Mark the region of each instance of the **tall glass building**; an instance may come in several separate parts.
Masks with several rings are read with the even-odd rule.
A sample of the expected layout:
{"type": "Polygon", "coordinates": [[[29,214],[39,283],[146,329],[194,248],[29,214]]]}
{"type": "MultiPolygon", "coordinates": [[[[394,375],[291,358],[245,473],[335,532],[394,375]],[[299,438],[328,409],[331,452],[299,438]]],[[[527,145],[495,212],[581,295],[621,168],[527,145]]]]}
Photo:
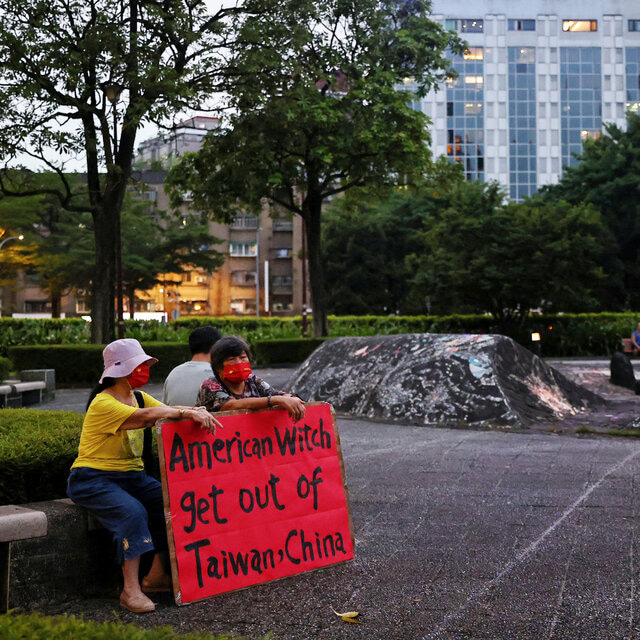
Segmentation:
{"type": "Polygon", "coordinates": [[[458,77],[425,97],[419,106],[431,120],[433,153],[462,164],[468,179],[496,180],[503,184],[513,200],[520,201],[543,185],[557,182],[565,166],[575,164],[574,153],[580,153],[584,139],[600,137],[605,123],[613,122],[624,128],[627,110],[637,111],[640,107],[640,0],[584,0],[579,3],[561,0],[478,0],[472,3],[462,0],[432,0],[432,19],[457,33],[470,44],[466,54],[451,58],[458,77]]]}

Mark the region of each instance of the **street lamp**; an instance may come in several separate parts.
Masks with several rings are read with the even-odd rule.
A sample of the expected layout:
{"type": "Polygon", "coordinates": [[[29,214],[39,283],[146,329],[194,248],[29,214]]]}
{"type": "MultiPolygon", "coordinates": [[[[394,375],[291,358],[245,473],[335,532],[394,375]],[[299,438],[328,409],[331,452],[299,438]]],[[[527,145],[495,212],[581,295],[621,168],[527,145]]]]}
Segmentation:
{"type": "MultiPolygon", "coordinates": [[[[121,223],[121,216],[119,211],[115,221],[115,251],[116,273],[116,299],[117,321],[117,336],[120,340],[125,337],[125,329],[123,313],[123,285],[122,262],[121,223]]],[[[112,155],[114,164],[116,163],[117,147],[117,102],[124,88],[123,86],[113,80],[100,85],[107,99],[112,104],[113,118],[113,151],[112,155]]]]}
{"type": "Polygon", "coordinates": [[[15,239],[20,241],[24,239],[24,235],[21,235],[17,236],[11,236],[6,238],[0,242],[0,248],[1,250],[4,245],[4,244],[11,240],[15,239]]]}

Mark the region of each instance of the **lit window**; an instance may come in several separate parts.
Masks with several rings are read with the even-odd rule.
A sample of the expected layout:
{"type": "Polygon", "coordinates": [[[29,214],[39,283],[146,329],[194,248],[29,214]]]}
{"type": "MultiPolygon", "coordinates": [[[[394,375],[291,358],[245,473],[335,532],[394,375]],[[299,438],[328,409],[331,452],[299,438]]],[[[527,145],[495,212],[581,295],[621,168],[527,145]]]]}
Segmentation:
{"type": "Polygon", "coordinates": [[[580,32],[597,31],[597,20],[563,20],[562,25],[562,30],[565,32],[580,32]]]}
{"type": "Polygon", "coordinates": [[[590,139],[596,140],[600,138],[602,134],[600,130],[581,130],[580,135],[581,140],[584,141],[590,139]]]}
{"type": "Polygon", "coordinates": [[[482,103],[465,103],[465,114],[477,114],[481,113],[482,107],[482,103]]]}
{"type": "Polygon", "coordinates": [[[633,32],[640,32],[640,19],[632,19],[628,20],[628,31],[633,32]]]}
{"type": "Polygon", "coordinates": [[[466,60],[483,60],[483,47],[471,47],[464,52],[463,57],[466,60]]]}
{"type": "Polygon", "coordinates": [[[447,30],[466,33],[483,33],[483,19],[445,19],[445,27],[447,30]]]}
{"type": "Polygon", "coordinates": [[[483,33],[483,19],[465,19],[461,21],[461,26],[460,31],[466,33],[483,33]]]}
{"type": "Polygon", "coordinates": [[[255,299],[243,299],[232,299],[230,304],[231,312],[238,314],[255,313],[256,309],[256,303],[255,299]]]}
{"type": "Polygon", "coordinates": [[[256,242],[230,242],[229,247],[230,255],[233,257],[256,257],[256,242]]]}
{"type": "Polygon", "coordinates": [[[526,19],[522,20],[508,20],[508,29],[511,31],[535,31],[536,23],[535,19],[526,19]]]}
{"type": "Polygon", "coordinates": [[[464,80],[465,84],[483,84],[483,76],[479,76],[469,75],[470,76],[465,76],[464,80]]]}

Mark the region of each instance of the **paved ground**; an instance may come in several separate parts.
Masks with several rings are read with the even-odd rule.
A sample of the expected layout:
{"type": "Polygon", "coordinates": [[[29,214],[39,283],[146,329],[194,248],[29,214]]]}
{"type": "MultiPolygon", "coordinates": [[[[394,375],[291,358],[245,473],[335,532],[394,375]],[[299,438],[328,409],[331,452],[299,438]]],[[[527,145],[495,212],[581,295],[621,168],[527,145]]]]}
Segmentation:
{"type": "Polygon", "coordinates": [[[179,631],[205,630],[214,633],[231,632],[256,638],[272,631],[275,638],[285,640],[370,638],[411,640],[470,639],[592,640],[640,638],[638,515],[640,504],[635,481],[640,482],[640,440],[556,435],[547,433],[510,433],[405,427],[341,418],[339,422],[356,537],[355,561],[178,608],[169,597],[161,597],[157,612],[140,617],[119,609],[115,600],[76,600],[48,607],[46,613],[75,613],[90,619],[133,621],[143,626],[167,624],[179,631]],[[360,610],[362,625],[349,625],[339,620],[330,610],[360,610]]]}

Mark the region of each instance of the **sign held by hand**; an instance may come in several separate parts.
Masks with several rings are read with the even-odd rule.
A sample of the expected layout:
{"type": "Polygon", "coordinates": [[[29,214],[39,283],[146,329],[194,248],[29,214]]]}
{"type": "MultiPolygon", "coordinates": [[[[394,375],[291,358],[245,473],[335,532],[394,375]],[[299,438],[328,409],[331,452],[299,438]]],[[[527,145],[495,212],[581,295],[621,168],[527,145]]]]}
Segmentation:
{"type": "Polygon", "coordinates": [[[308,403],[304,420],[294,424],[285,411],[275,409],[248,413],[237,411],[217,413],[216,417],[224,427],[211,436],[191,421],[166,422],[158,428],[159,452],[175,598],[177,604],[184,604],[222,593],[285,577],[352,559],[354,555],[353,532],[338,432],[332,407],[324,403],[308,403]]]}

